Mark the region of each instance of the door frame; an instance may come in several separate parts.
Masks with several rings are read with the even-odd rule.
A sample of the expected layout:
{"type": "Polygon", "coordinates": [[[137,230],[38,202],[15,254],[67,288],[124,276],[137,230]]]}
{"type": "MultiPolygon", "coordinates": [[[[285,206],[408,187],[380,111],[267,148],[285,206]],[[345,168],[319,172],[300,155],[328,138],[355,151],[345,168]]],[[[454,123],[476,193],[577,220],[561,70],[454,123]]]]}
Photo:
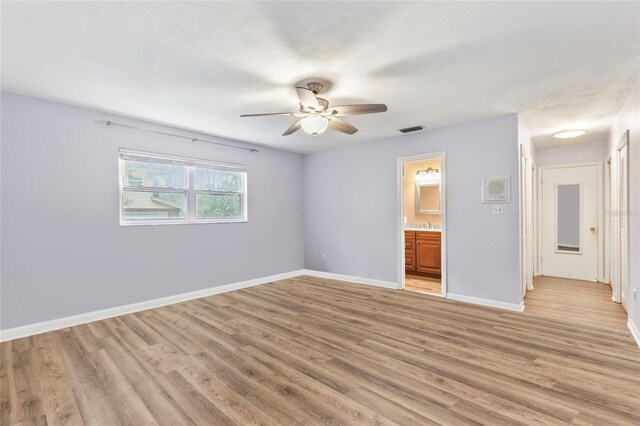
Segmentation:
{"type": "Polygon", "coordinates": [[[618,278],[616,283],[619,302],[625,311],[628,312],[629,299],[630,295],[629,292],[631,288],[630,281],[630,265],[631,263],[629,258],[630,248],[629,215],[629,197],[630,193],[629,188],[629,153],[630,149],[629,138],[629,130],[626,130],[618,143],[615,153],[617,158],[616,165],[616,209],[618,217],[616,221],[617,229],[615,235],[617,236],[616,267],[618,271],[617,276],[618,278]],[[624,187],[626,191],[626,213],[621,210],[621,194],[620,190],[622,185],[620,181],[621,159],[622,150],[626,148],[626,183],[624,187]],[[625,239],[626,243],[623,247],[623,236],[621,226],[621,218],[624,213],[626,216],[626,234],[625,239]],[[623,248],[626,253],[626,271],[623,271],[622,258],[623,258],[623,248]],[[626,274],[626,285],[624,289],[625,299],[622,298],[623,292],[623,272],[626,274]]]}
{"type": "MultiPolygon", "coordinates": [[[[538,198],[538,168],[534,160],[532,163],[532,177],[531,181],[532,199],[531,205],[532,215],[532,230],[533,246],[531,255],[533,272],[533,280],[536,276],[540,275],[540,271],[538,262],[539,244],[538,235],[539,221],[538,198]]],[[[530,290],[534,289],[532,285],[530,290]]]]}
{"type": "Polygon", "coordinates": [[[536,201],[534,208],[536,211],[536,217],[537,221],[536,226],[536,237],[537,245],[535,255],[535,261],[537,276],[542,276],[543,274],[542,261],[543,243],[542,234],[543,234],[542,225],[542,166],[538,166],[536,172],[536,178],[534,183],[536,195],[536,201]]]}
{"type": "Polygon", "coordinates": [[[544,166],[538,167],[538,186],[537,190],[538,196],[538,208],[540,225],[537,230],[539,245],[538,261],[541,275],[544,275],[544,269],[542,256],[543,248],[543,241],[544,224],[542,212],[543,208],[542,204],[543,196],[543,188],[542,184],[544,171],[551,169],[567,168],[593,166],[597,166],[597,195],[598,215],[597,224],[599,232],[598,233],[597,256],[598,260],[597,277],[597,282],[603,282],[604,278],[604,239],[603,235],[604,221],[604,201],[603,197],[604,191],[603,166],[604,161],[598,161],[594,162],[588,162],[564,164],[544,166]]]}
{"type": "Polygon", "coordinates": [[[604,236],[603,281],[605,284],[609,284],[612,288],[612,300],[615,300],[615,295],[613,291],[613,283],[616,281],[611,279],[612,270],[611,265],[612,253],[611,249],[612,233],[612,227],[611,214],[613,206],[612,199],[612,178],[613,166],[611,153],[609,153],[605,159],[603,164],[604,168],[604,173],[603,177],[604,181],[604,207],[604,236]]]}
{"type": "Polygon", "coordinates": [[[527,156],[524,151],[520,148],[519,177],[519,205],[520,211],[519,222],[520,244],[520,275],[522,290],[522,297],[524,298],[527,292],[533,289],[533,280],[536,274],[537,264],[536,244],[537,234],[535,193],[537,192],[537,186],[535,183],[535,175],[536,167],[533,159],[527,156]]]}
{"type": "Polygon", "coordinates": [[[403,290],[405,287],[405,253],[404,230],[404,163],[414,161],[434,159],[439,158],[441,162],[441,204],[440,208],[441,212],[441,297],[447,298],[447,230],[446,175],[446,151],[436,152],[418,155],[399,157],[397,159],[397,235],[398,289],[403,290]]]}
{"type": "Polygon", "coordinates": [[[530,229],[528,229],[528,219],[527,196],[527,181],[526,177],[528,164],[529,160],[520,146],[519,177],[519,203],[520,213],[519,222],[520,244],[520,274],[521,288],[522,292],[521,297],[524,299],[529,288],[527,266],[528,248],[530,235],[530,229]]]}

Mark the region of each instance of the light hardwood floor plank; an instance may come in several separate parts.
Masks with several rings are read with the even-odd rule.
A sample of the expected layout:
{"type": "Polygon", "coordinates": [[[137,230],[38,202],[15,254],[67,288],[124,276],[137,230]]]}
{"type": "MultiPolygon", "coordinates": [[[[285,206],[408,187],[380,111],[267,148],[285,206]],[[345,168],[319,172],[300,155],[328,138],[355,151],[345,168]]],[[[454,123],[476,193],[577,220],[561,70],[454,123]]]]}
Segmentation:
{"type": "Polygon", "coordinates": [[[133,424],[137,425],[218,424],[448,424],[452,425],[481,424],[640,424],[640,352],[627,329],[619,307],[606,299],[607,286],[537,279],[527,298],[524,314],[446,300],[423,294],[378,288],[304,276],[136,313],[0,344],[0,420],[2,424],[133,424]],[[569,294],[585,303],[561,303],[569,294]]]}
{"type": "Polygon", "coordinates": [[[405,274],[405,290],[409,291],[413,291],[439,295],[441,294],[441,278],[434,278],[415,275],[405,274]]]}

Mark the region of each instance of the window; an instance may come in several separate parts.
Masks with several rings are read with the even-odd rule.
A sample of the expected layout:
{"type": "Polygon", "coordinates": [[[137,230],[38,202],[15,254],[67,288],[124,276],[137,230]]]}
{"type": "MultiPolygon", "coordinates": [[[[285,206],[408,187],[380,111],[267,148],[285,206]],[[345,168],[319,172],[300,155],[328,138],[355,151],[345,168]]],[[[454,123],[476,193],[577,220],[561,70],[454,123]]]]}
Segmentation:
{"type": "Polygon", "coordinates": [[[247,221],[247,212],[246,189],[247,175],[245,166],[163,155],[138,152],[120,149],[120,225],[154,224],[201,223],[242,222],[247,221]]]}

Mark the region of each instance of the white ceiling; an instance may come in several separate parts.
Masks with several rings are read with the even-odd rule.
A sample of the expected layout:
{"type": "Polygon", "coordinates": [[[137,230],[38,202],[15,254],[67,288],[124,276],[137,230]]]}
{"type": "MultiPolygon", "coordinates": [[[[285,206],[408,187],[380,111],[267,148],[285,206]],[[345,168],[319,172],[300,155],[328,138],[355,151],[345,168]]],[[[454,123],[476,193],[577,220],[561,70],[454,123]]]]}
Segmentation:
{"type": "Polygon", "coordinates": [[[399,128],[421,124],[429,128],[519,111],[537,146],[557,144],[549,134],[565,128],[585,128],[590,134],[575,141],[604,140],[611,122],[640,73],[640,3],[588,2],[489,3],[349,2],[2,2],[2,90],[126,114],[235,139],[303,152],[397,135],[399,128]],[[332,83],[325,95],[333,105],[352,103],[387,103],[387,113],[348,118],[360,131],[351,137],[331,130],[315,138],[300,131],[290,137],[279,136],[294,120],[290,117],[240,118],[239,114],[296,110],[295,84],[315,76],[332,83]]]}

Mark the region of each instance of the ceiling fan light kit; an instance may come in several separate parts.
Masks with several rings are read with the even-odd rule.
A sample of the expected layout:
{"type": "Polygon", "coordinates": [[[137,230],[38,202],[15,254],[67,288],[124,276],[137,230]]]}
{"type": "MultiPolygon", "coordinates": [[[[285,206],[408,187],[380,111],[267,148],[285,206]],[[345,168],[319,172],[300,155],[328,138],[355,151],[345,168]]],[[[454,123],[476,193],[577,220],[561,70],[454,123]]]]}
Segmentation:
{"type": "Polygon", "coordinates": [[[309,134],[313,136],[323,133],[327,129],[329,124],[329,120],[325,117],[317,115],[309,115],[301,120],[301,126],[304,131],[309,134]]]}
{"type": "Polygon", "coordinates": [[[356,133],[358,129],[339,117],[344,116],[385,112],[388,108],[383,104],[369,104],[345,105],[333,107],[329,107],[329,101],[316,95],[322,91],[323,85],[318,82],[309,82],[306,87],[296,87],[296,92],[299,99],[299,111],[295,112],[252,114],[241,115],[241,117],[271,116],[286,115],[296,117],[299,119],[287,129],[282,136],[287,136],[295,132],[301,128],[305,132],[313,136],[316,136],[326,131],[328,127],[343,133],[350,135],[356,133]]]}

